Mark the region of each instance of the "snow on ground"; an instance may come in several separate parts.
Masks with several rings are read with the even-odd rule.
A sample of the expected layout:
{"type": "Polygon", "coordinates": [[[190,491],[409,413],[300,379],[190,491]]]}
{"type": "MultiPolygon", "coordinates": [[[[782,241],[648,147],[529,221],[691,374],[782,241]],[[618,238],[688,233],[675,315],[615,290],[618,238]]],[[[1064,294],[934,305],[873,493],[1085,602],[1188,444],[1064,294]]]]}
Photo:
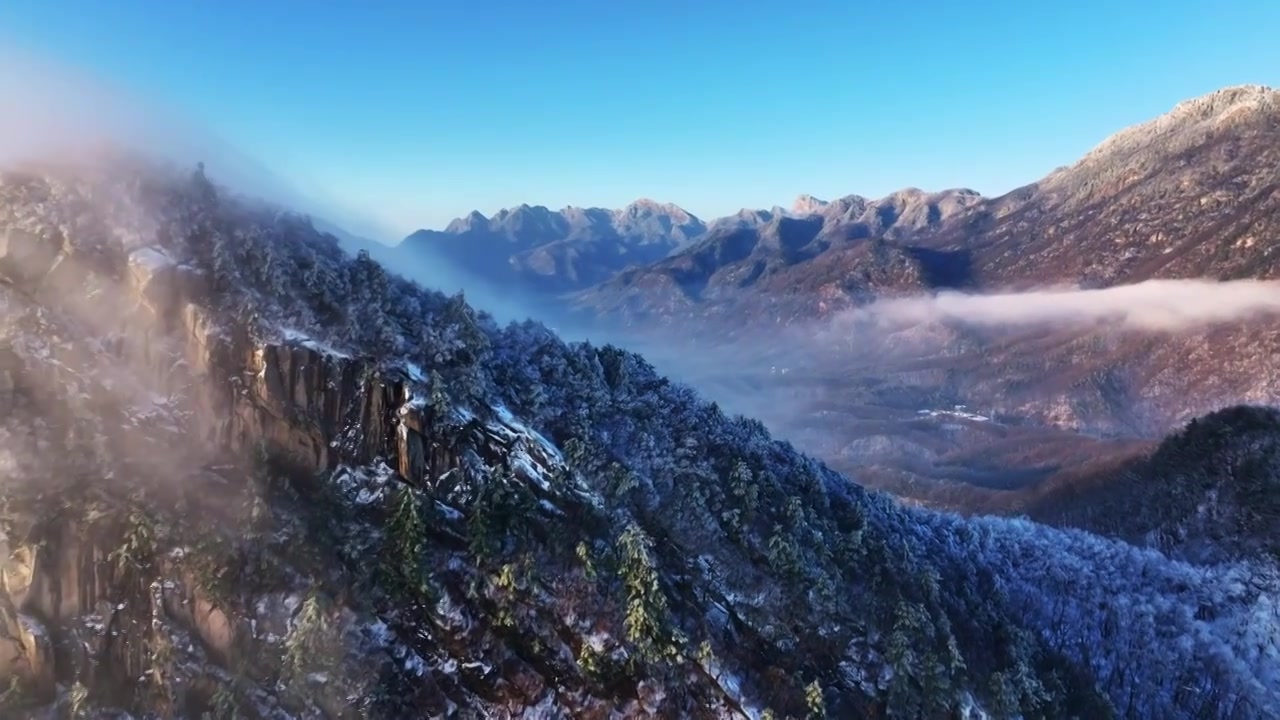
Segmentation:
{"type": "Polygon", "coordinates": [[[337,359],[351,359],[351,355],[328,344],[318,340],[306,333],[288,327],[279,327],[278,331],[283,341],[287,343],[292,343],[337,359]]]}
{"type": "Polygon", "coordinates": [[[956,405],[952,410],[936,410],[924,409],[917,411],[917,415],[924,417],[943,418],[949,417],[958,418],[981,422],[987,422],[991,421],[991,417],[968,411],[964,405],[956,405]]]}
{"type": "Polygon", "coordinates": [[[425,382],[428,377],[420,365],[412,362],[404,362],[403,365],[411,380],[415,382],[425,382]]]}
{"type": "Polygon", "coordinates": [[[147,246],[136,249],[129,254],[128,261],[130,265],[136,266],[153,271],[176,265],[175,261],[161,249],[153,246],[147,246]]]}
{"type": "Polygon", "coordinates": [[[501,422],[513,429],[537,441],[545,453],[556,462],[564,462],[559,449],[538,432],[521,422],[503,405],[498,405],[494,409],[501,422]]]}

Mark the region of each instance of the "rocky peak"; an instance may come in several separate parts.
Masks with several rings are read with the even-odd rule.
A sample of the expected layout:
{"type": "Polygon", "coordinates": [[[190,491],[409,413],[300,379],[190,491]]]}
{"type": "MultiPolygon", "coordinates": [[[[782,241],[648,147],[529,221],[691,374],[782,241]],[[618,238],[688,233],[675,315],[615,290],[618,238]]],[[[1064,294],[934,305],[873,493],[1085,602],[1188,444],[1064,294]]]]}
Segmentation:
{"type": "Polygon", "coordinates": [[[1280,91],[1263,85],[1243,85],[1223,89],[1178,103],[1168,112],[1156,118],[1124,129],[1105,139],[1074,164],[1047,177],[1040,185],[1047,189],[1058,189],[1068,186],[1085,184],[1101,175],[1122,173],[1126,168],[1151,167],[1176,154],[1198,146],[1215,137],[1224,137],[1250,125],[1266,125],[1273,130],[1280,121],[1280,91]]]}
{"type": "Polygon", "coordinates": [[[480,231],[486,229],[489,224],[489,219],[477,210],[474,210],[464,217],[455,219],[448,224],[444,232],[456,234],[460,234],[480,231]]]}
{"type": "Polygon", "coordinates": [[[686,220],[692,216],[677,205],[669,203],[663,203],[647,198],[640,198],[630,203],[619,211],[620,215],[633,217],[646,214],[662,214],[671,216],[682,221],[686,220]]]}
{"type": "Polygon", "coordinates": [[[796,198],[791,207],[791,212],[798,215],[803,215],[818,214],[830,204],[826,201],[822,200],[808,194],[801,194],[796,198]]]}
{"type": "Polygon", "coordinates": [[[776,216],[773,212],[766,210],[745,208],[732,215],[719,218],[712,222],[710,229],[717,230],[748,227],[756,227],[770,222],[776,216]]]}
{"type": "Polygon", "coordinates": [[[663,246],[670,248],[681,246],[705,231],[706,227],[700,219],[676,205],[640,198],[614,214],[614,227],[620,236],[634,242],[663,246]]]}
{"type": "Polygon", "coordinates": [[[533,206],[523,204],[518,207],[499,211],[493,218],[492,226],[506,235],[507,239],[525,245],[536,245],[567,232],[568,224],[563,216],[541,205],[533,206]]]}

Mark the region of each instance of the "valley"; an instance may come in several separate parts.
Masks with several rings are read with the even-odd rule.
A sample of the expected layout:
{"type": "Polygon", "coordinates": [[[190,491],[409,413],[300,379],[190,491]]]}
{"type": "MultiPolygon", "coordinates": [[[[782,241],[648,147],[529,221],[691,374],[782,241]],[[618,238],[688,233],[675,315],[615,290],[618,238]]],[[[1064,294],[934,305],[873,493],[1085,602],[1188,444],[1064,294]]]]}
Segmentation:
{"type": "MultiPolygon", "coordinates": [[[[1176,328],[1138,326],[1143,299],[1118,300],[1108,315],[1081,322],[1046,309],[1044,322],[972,322],[961,316],[902,319],[889,302],[960,292],[974,296],[999,295],[1008,307],[1023,305],[1043,288],[1140,289],[1145,282],[1201,278],[1218,281],[1275,279],[1280,241],[1280,92],[1242,85],[1185,101],[1163,116],[1114,134],[1076,163],[1002,196],[988,199],[969,189],[929,193],[911,188],[876,201],[852,195],[829,202],[802,195],[791,207],[751,210],[704,223],[672,205],[644,204],[654,214],[640,235],[646,247],[663,248],[666,258],[623,257],[592,267],[598,283],[583,282],[580,268],[561,280],[522,284],[530,311],[575,335],[624,344],[653,358],[663,371],[686,380],[729,409],[765,420],[771,429],[842,470],[915,500],[948,497],[947,507],[963,507],[968,493],[975,508],[1022,506],[1015,493],[1079,474],[1082,457],[1103,465],[1151,445],[1194,417],[1237,403],[1269,404],[1280,401],[1280,373],[1271,359],[1280,353],[1280,334],[1271,311],[1182,323],[1176,328]],[[971,423],[927,424],[917,410],[971,406],[1000,421],[980,430],[971,423]]],[[[466,267],[484,288],[505,282],[504,249],[607,242],[617,233],[567,221],[585,211],[523,208],[502,212],[475,234],[476,214],[436,235],[420,233],[385,255],[431,254],[434,248],[462,242],[495,265],[466,267]],[[504,227],[501,242],[490,227],[504,227]]],[[[1186,307],[1213,305],[1213,293],[1171,284],[1164,297],[1187,296],[1186,307]]],[[[522,273],[527,263],[511,255],[510,267],[522,273]]]]}

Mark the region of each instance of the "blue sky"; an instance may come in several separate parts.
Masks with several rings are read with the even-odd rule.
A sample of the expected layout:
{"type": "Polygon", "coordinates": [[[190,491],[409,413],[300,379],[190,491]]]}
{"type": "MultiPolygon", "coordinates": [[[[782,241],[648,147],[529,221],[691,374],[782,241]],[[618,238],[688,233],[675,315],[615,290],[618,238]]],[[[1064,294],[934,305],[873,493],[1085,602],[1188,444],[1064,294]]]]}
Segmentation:
{"type": "Polygon", "coordinates": [[[57,62],[79,68],[196,118],[236,146],[307,190],[321,191],[386,222],[398,232],[441,225],[454,216],[519,204],[620,206],[640,196],[674,202],[705,218],[788,202],[798,193],[882,195],[902,187],[971,187],[988,194],[1004,192],[1072,161],[1111,132],[1163,112],[1182,99],[1237,83],[1280,84],[1280,2],[1162,2],[895,2],[728,0],[579,0],[361,3],[224,0],[9,1],[0,4],[0,37],[57,62]]]}

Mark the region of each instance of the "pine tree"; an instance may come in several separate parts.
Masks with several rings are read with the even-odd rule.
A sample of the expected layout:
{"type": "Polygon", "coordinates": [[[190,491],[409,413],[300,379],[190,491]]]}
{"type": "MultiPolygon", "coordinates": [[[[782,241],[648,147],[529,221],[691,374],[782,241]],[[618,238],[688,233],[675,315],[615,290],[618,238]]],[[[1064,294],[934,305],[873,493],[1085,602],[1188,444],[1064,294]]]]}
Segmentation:
{"type": "Polygon", "coordinates": [[[805,688],[805,699],[806,707],[808,712],[807,716],[808,720],[822,720],[826,718],[826,713],[825,702],[820,682],[816,679],[805,688]]]}
{"type": "Polygon", "coordinates": [[[194,189],[197,200],[207,205],[211,205],[217,202],[218,197],[216,189],[207,176],[204,163],[202,161],[197,163],[192,176],[192,185],[194,189]]]}
{"type": "Polygon", "coordinates": [[[422,517],[417,498],[409,485],[401,485],[396,492],[391,514],[384,535],[384,571],[393,595],[417,603],[428,602],[432,594],[429,580],[423,567],[422,558],[426,541],[426,525],[422,517]]]}
{"type": "Polygon", "coordinates": [[[633,522],[629,524],[619,539],[620,555],[620,571],[627,597],[627,609],[624,621],[627,640],[637,646],[641,658],[650,662],[676,657],[684,640],[681,633],[673,627],[666,598],[661,588],[658,573],[652,557],[652,541],[642,528],[633,522]]]}
{"type": "Polygon", "coordinates": [[[451,416],[452,407],[444,380],[438,371],[433,369],[429,375],[429,398],[432,415],[432,422],[437,425],[445,425],[451,416]]]}
{"type": "Polygon", "coordinates": [[[793,578],[802,573],[800,554],[793,539],[781,526],[775,526],[774,532],[768,543],[767,555],[770,566],[781,575],[793,578]]]}
{"type": "Polygon", "coordinates": [[[748,518],[759,506],[759,486],[750,469],[745,462],[737,461],[730,476],[730,486],[733,496],[737,499],[739,507],[748,518]]]}
{"type": "Polygon", "coordinates": [[[284,672],[286,678],[296,686],[302,683],[309,669],[324,665],[324,654],[332,642],[330,622],[324,605],[318,593],[313,590],[302,604],[292,623],[292,627],[285,639],[284,672]]]}

